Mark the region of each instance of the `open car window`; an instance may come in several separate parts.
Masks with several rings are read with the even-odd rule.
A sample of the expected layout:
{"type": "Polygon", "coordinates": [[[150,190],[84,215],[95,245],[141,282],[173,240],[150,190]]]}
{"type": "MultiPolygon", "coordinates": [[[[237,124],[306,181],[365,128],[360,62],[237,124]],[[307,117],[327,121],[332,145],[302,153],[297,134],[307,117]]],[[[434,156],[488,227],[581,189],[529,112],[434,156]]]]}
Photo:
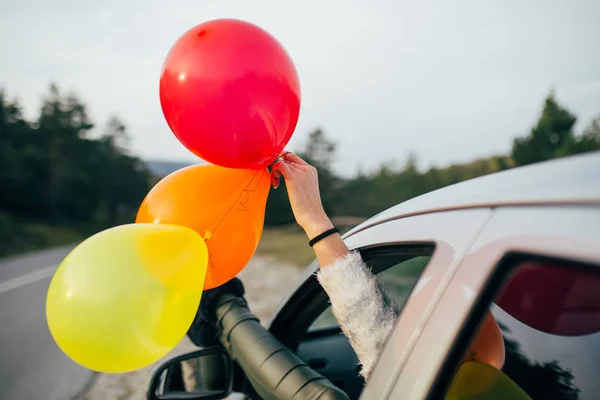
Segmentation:
{"type": "MultiPolygon", "coordinates": [[[[486,369],[479,369],[481,376],[476,376],[477,369],[471,368],[469,376],[465,372],[465,364],[457,371],[445,398],[485,399],[511,386],[515,392],[502,398],[523,398],[540,399],[591,400],[600,398],[600,303],[600,267],[528,255],[510,255],[501,265],[491,287],[493,301],[490,308],[502,332],[505,358],[501,371],[511,382],[499,386],[500,380],[490,380],[488,385],[481,384],[490,374],[486,369]],[[455,391],[462,390],[462,394],[455,391]]],[[[469,346],[473,346],[475,336],[470,331],[469,346]]],[[[463,345],[461,353],[469,347],[463,345]]]]}
{"type": "MultiPolygon", "coordinates": [[[[324,376],[348,395],[351,400],[359,399],[365,383],[363,378],[359,375],[358,360],[347,338],[339,332],[339,326],[329,307],[326,295],[319,285],[319,289],[324,296],[321,300],[321,307],[315,316],[310,327],[303,337],[297,349],[297,355],[307,363],[310,367],[324,376]]],[[[361,252],[362,257],[388,293],[397,303],[399,307],[403,306],[432,257],[434,250],[434,244],[413,244],[376,247],[361,252]]]]}
{"type": "MultiPolygon", "coordinates": [[[[396,303],[399,307],[403,306],[422,273],[432,257],[434,249],[434,245],[424,245],[418,248],[410,246],[400,246],[388,247],[378,253],[376,248],[364,255],[365,260],[372,269],[375,274],[377,279],[387,293],[396,303]],[[413,254],[408,250],[414,250],[413,254]]],[[[329,306],[326,310],[324,310],[308,329],[309,332],[321,329],[333,328],[339,326],[329,306]]]]}

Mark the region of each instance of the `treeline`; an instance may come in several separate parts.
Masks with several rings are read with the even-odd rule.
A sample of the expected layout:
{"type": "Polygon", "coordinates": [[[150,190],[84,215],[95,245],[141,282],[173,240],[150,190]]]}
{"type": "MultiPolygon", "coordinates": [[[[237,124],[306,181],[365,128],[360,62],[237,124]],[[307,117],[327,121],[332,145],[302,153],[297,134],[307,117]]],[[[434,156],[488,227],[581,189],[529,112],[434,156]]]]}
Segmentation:
{"type": "MultiPolygon", "coordinates": [[[[311,133],[305,147],[299,154],[318,168],[320,175],[320,189],[326,211],[332,216],[370,217],[396,204],[436,189],[476,177],[511,168],[569,155],[591,151],[600,149],[600,116],[595,119],[578,134],[574,129],[577,117],[556,100],[554,93],[550,93],[543,103],[542,111],[538,121],[525,136],[514,139],[511,153],[476,160],[468,163],[452,165],[445,168],[432,167],[426,171],[421,171],[417,168],[416,157],[411,155],[405,165],[400,168],[383,164],[377,171],[370,173],[358,173],[353,179],[345,179],[335,174],[331,164],[335,157],[336,143],[327,138],[323,130],[316,130],[311,133]]],[[[290,224],[294,221],[284,188],[270,193],[267,208],[267,224],[273,226],[290,224]]]]}
{"type": "MultiPolygon", "coordinates": [[[[73,94],[64,94],[52,84],[35,120],[27,120],[19,103],[0,89],[0,255],[55,244],[60,241],[60,229],[79,233],[83,237],[104,228],[133,221],[139,205],[155,181],[145,163],[128,152],[128,136],[125,125],[116,117],[111,117],[102,128],[95,128],[86,111],[85,104],[73,94]]],[[[396,204],[427,192],[471,178],[510,168],[568,155],[600,149],[600,117],[596,118],[581,132],[575,133],[576,116],[558,102],[552,92],[545,100],[539,120],[527,135],[514,139],[511,153],[442,168],[433,167],[425,171],[418,170],[416,156],[411,156],[401,169],[387,163],[371,173],[359,173],[351,179],[341,177],[335,173],[331,163],[335,158],[336,144],[320,129],[311,132],[304,148],[297,153],[319,169],[321,194],[326,211],[333,217],[370,217],[396,204]]],[[[283,183],[281,189],[272,191],[267,204],[266,226],[292,225],[294,220],[283,183]]],[[[62,242],[72,239],[66,236],[62,242]]]]}
{"type": "Polygon", "coordinates": [[[63,94],[52,84],[43,101],[38,117],[32,121],[26,119],[18,101],[10,98],[4,90],[0,90],[0,254],[22,248],[27,248],[31,241],[43,241],[43,238],[33,238],[34,233],[27,228],[39,224],[73,228],[82,234],[127,221],[132,221],[139,205],[151,186],[151,175],[143,161],[127,153],[128,137],[125,125],[116,117],[110,118],[102,129],[93,129],[94,125],[87,114],[85,105],[74,94],[63,94]]]}

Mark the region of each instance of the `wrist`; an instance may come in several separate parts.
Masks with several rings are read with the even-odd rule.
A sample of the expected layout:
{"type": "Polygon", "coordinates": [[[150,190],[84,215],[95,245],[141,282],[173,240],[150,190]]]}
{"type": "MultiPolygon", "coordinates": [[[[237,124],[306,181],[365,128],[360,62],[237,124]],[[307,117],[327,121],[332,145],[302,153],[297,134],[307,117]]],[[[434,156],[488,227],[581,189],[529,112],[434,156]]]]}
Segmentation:
{"type": "Polygon", "coordinates": [[[308,223],[302,225],[302,227],[310,240],[317,236],[328,230],[334,228],[334,226],[329,218],[325,215],[321,217],[313,220],[308,223]]]}

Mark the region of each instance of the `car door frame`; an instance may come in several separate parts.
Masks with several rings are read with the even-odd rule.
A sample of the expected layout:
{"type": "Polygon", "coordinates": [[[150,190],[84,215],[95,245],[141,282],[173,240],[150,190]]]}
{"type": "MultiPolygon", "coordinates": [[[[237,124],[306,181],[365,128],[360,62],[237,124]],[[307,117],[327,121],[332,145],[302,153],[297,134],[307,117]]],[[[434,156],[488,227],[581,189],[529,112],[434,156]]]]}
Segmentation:
{"type": "MultiPolygon", "coordinates": [[[[427,282],[436,288],[429,302],[411,303],[410,298],[403,307],[397,322],[403,334],[395,338],[395,360],[399,369],[406,360],[411,348],[415,345],[421,330],[434,308],[450,278],[475,239],[489,220],[493,211],[489,207],[429,213],[391,220],[387,220],[359,231],[344,239],[350,250],[362,252],[380,247],[426,244],[435,244],[435,249],[431,259],[416,284],[427,282]],[[419,320],[404,321],[402,317],[405,311],[413,315],[421,315],[419,320]]],[[[303,334],[318,315],[304,312],[310,302],[327,302],[327,297],[314,275],[319,265],[314,262],[305,273],[299,286],[281,305],[269,325],[269,331],[290,348],[294,349],[300,340],[295,331],[303,334]],[[307,325],[301,321],[310,321],[307,325]]],[[[369,382],[371,388],[371,398],[383,398],[378,388],[390,387],[395,381],[394,368],[386,371],[380,370],[372,376],[369,382]]],[[[384,352],[380,360],[390,356],[384,352]]]]}
{"type": "Polygon", "coordinates": [[[468,339],[480,320],[493,295],[492,291],[504,257],[517,253],[550,257],[600,265],[600,210],[598,206],[549,205],[536,207],[524,206],[501,207],[493,210],[493,214],[467,251],[444,288],[429,317],[425,320],[405,362],[397,363],[398,355],[394,361],[395,342],[404,336],[401,319],[397,324],[373,372],[374,382],[369,381],[363,392],[363,398],[408,398],[415,399],[442,398],[458,365],[456,361],[466,349],[468,339]],[[377,387],[379,374],[386,376],[387,387],[377,387]],[[465,285],[471,295],[455,296],[456,290],[464,290],[465,285]]]}

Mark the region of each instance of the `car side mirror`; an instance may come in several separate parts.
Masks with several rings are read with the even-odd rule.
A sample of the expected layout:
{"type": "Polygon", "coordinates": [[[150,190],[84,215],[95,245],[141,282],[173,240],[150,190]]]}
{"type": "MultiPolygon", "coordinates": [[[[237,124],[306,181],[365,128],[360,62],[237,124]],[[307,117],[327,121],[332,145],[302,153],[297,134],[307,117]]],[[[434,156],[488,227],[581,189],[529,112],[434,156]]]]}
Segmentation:
{"type": "Polygon", "coordinates": [[[218,400],[226,398],[232,392],[233,382],[233,362],[222,346],[215,346],[175,357],[161,364],[155,371],[151,379],[147,395],[148,400],[218,400]]]}

